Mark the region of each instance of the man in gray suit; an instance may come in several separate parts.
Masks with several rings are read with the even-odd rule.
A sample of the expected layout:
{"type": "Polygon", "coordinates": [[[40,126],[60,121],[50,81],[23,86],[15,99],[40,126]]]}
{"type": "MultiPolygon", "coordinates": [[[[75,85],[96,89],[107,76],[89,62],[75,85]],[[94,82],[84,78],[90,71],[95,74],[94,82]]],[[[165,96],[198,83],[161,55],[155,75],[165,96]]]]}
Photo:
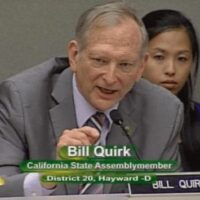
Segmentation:
{"type": "MultiPolygon", "coordinates": [[[[67,194],[78,194],[78,185],[70,184],[60,185],[40,183],[38,173],[20,173],[19,164],[25,159],[56,159],[57,148],[67,145],[90,145],[95,144],[99,137],[107,144],[129,144],[129,140],[123,134],[121,128],[114,124],[109,114],[111,110],[118,109],[126,125],[130,127],[132,139],[137,147],[141,159],[168,159],[177,161],[179,168],[180,162],[178,150],[178,142],[179,134],[182,124],[182,106],[178,99],[165,90],[146,81],[140,80],[144,67],[144,63],[147,57],[145,53],[147,42],[146,32],[143,25],[136,15],[133,9],[121,3],[112,3],[91,8],[81,16],[76,29],[75,39],[69,42],[68,49],[68,58],[55,58],[23,72],[2,82],[0,86],[0,174],[5,180],[5,185],[0,188],[0,196],[58,195],[67,194]],[[85,125],[86,121],[97,111],[103,112],[108,120],[103,125],[103,129],[101,134],[94,128],[85,125]]],[[[103,193],[119,193],[128,191],[126,184],[122,186],[106,184],[103,189],[103,193]]]]}

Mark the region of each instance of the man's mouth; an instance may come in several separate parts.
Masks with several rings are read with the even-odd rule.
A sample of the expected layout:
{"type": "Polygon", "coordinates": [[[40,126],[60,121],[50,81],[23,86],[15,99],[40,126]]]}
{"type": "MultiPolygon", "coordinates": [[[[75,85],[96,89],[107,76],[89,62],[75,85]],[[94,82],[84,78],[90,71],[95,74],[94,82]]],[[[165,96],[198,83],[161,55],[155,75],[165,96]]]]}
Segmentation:
{"type": "Polygon", "coordinates": [[[102,93],[110,95],[115,93],[117,90],[113,90],[101,87],[97,86],[99,87],[97,87],[102,93]]]}

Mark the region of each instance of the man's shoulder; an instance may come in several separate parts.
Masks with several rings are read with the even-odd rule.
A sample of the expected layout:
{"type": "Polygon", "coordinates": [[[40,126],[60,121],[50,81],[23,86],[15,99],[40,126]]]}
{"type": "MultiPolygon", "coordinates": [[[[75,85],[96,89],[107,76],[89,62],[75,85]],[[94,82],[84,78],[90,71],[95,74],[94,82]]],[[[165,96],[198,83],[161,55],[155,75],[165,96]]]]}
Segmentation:
{"type": "Polygon", "coordinates": [[[166,89],[151,83],[147,80],[141,79],[140,81],[136,83],[134,87],[132,89],[121,102],[120,107],[123,111],[124,112],[129,114],[133,119],[139,123],[141,123],[140,120],[142,118],[152,122],[152,124],[155,124],[160,123],[160,125],[173,124],[177,116],[178,115],[182,115],[183,111],[183,105],[179,99],[174,95],[166,89]]]}
{"type": "Polygon", "coordinates": [[[52,91],[52,90],[58,79],[66,70],[65,70],[68,66],[68,59],[64,57],[63,58],[59,57],[55,57],[48,60],[36,66],[32,67],[9,78],[1,82],[0,87],[0,94],[4,94],[7,96],[13,95],[13,93],[18,94],[21,96],[28,101],[34,97],[35,99],[39,98],[42,99],[42,97],[48,96],[52,91]]]}
{"type": "Polygon", "coordinates": [[[50,77],[55,74],[59,74],[60,73],[69,66],[68,59],[65,57],[53,57],[55,58],[51,58],[37,65],[23,71],[13,76],[10,77],[5,81],[21,82],[25,81],[23,82],[29,81],[27,82],[33,81],[35,82],[50,77]]]}
{"type": "Polygon", "coordinates": [[[168,105],[173,104],[182,104],[181,102],[176,96],[166,89],[160,86],[153,84],[147,80],[143,79],[140,80],[140,81],[136,83],[135,87],[133,88],[132,93],[138,98],[146,102],[147,103],[155,103],[160,104],[158,103],[165,105],[163,104],[168,103],[168,105]]]}

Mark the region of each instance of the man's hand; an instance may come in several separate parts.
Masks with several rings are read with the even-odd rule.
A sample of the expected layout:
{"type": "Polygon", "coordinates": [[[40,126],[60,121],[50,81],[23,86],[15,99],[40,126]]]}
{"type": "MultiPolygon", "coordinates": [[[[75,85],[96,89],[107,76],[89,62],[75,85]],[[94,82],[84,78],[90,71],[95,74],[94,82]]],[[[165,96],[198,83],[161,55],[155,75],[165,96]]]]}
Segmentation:
{"type": "Polygon", "coordinates": [[[57,149],[63,146],[73,146],[84,145],[88,145],[95,144],[96,142],[99,138],[100,134],[97,130],[97,129],[87,126],[85,126],[80,128],[69,130],[65,130],[59,139],[57,146],[57,149]]]}
{"type": "MultiPolygon", "coordinates": [[[[96,143],[100,136],[100,134],[97,130],[97,129],[87,126],[85,126],[80,128],[69,130],[64,130],[58,141],[57,146],[56,153],[57,151],[57,159],[59,159],[58,153],[59,149],[63,146],[70,146],[87,145],[91,145],[96,143]]],[[[54,189],[56,186],[56,184],[52,183],[42,183],[42,187],[46,188],[47,189],[54,189]]]]}

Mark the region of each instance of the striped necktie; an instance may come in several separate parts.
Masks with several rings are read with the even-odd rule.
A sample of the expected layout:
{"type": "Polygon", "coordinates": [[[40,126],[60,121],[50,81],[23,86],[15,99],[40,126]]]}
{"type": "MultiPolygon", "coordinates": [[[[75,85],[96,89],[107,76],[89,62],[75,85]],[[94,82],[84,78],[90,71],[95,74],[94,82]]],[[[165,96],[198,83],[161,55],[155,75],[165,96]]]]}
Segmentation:
{"type": "MultiPolygon", "coordinates": [[[[106,120],[106,117],[104,113],[100,112],[97,112],[89,118],[85,124],[86,125],[95,128],[102,134],[102,132],[103,126],[106,120]]],[[[89,183],[81,186],[80,194],[102,194],[103,192],[103,184],[93,184],[89,183]]],[[[101,136],[100,134],[100,138],[98,142],[97,140],[96,146],[97,145],[105,144],[105,141],[102,141],[101,136]]]]}
{"type": "Polygon", "coordinates": [[[105,141],[102,141],[101,138],[102,130],[104,125],[106,121],[106,117],[104,113],[100,112],[97,112],[89,118],[86,123],[86,125],[97,129],[98,130],[100,134],[100,138],[99,141],[97,141],[96,145],[102,144],[103,146],[105,143],[105,141]]]}
{"type": "Polygon", "coordinates": [[[100,133],[102,132],[102,128],[104,124],[105,120],[106,117],[104,113],[100,112],[96,112],[95,114],[90,117],[86,123],[90,126],[96,128],[97,128],[100,133]]]}

